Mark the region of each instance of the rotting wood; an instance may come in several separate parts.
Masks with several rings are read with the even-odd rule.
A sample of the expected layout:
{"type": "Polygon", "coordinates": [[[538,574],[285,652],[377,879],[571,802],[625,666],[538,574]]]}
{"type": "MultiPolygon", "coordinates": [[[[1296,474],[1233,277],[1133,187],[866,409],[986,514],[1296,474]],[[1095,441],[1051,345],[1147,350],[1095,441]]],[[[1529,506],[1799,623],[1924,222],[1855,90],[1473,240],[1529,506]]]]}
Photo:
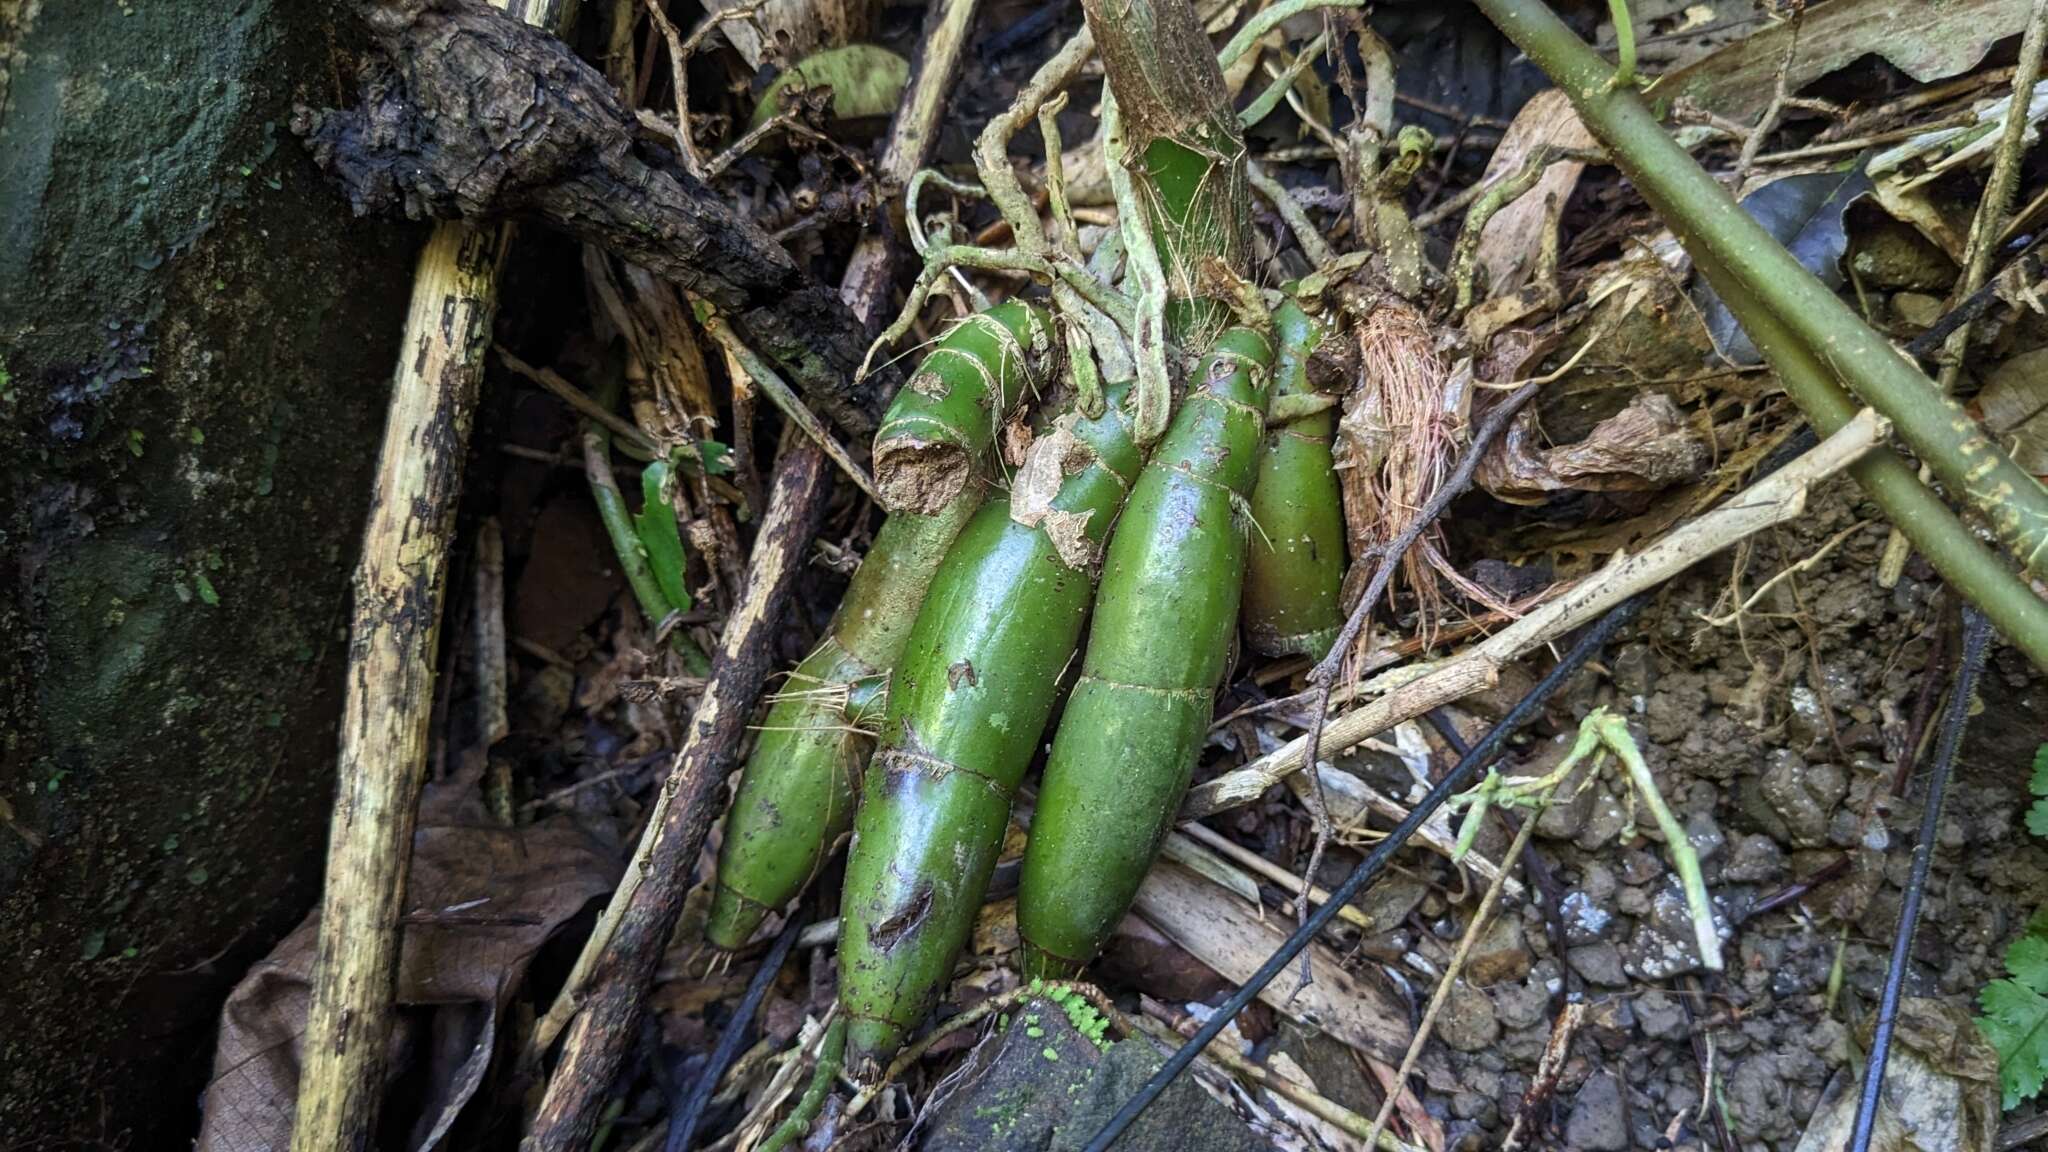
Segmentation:
{"type": "MultiPolygon", "coordinates": [[[[450,223],[436,228],[419,257],[355,588],[347,680],[318,944],[308,1009],[292,1145],[294,1152],[368,1148],[382,1095],[400,943],[399,929],[427,748],[447,557],[473,413],[495,311],[498,276],[512,227],[450,223]]],[[[574,5],[562,0],[521,7],[525,19],[560,22],[574,5]]]]}
{"type": "Polygon", "coordinates": [[[863,329],[831,288],[813,282],[773,239],[704,184],[639,149],[635,122],[604,78],[555,37],[490,9],[449,0],[362,0],[360,7],[382,51],[366,68],[361,100],[346,110],[298,110],[292,128],[306,138],[316,162],[342,186],[358,213],[401,210],[409,217],[468,218],[534,215],[717,304],[747,344],[772,361],[822,416],[857,438],[872,433],[881,400],[897,383],[891,371],[854,379],[865,345],[863,329]]]}
{"type": "MultiPolygon", "coordinates": [[[[943,112],[980,0],[940,0],[927,16],[922,45],[912,71],[918,78],[908,91],[875,174],[885,184],[880,194],[886,197],[904,186],[933,149],[943,112]]],[[[904,242],[884,213],[884,219],[862,236],[841,278],[841,298],[864,325],[872,326],[887,303],[897,256],[904,242]]]]}

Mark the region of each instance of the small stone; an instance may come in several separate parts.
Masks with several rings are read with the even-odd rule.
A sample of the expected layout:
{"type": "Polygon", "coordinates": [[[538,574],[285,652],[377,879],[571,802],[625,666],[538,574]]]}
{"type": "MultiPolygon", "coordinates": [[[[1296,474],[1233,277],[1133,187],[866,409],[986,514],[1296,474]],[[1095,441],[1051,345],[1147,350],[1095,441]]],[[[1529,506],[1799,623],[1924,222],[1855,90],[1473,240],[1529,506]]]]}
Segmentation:
{"type": "Polygon", "coordinates": [[[1616,690],[1624,696],[1647,698],[1653,691],[1656,681],[1657,660],[1649,645],[1645,643],[1635,643],[1622,648],[1610,665],[1610,674],[1616,690]]]}
{"type": "Polygon", "coordinates": [[[1622,987],[1629,982],[1619,949],[1612,943],[1601,941],[1568,949],[1567,960],[1571,967],[1590,983],[1607,987],[1622,987]]]}
{"type": "Polygon", "coordinates": [[[1529,1028],[1547,1019],[1550,995],[1539,976],[1533,974],[1524,980],[1496,985],[1488,990],[1498,1019],[1505,1026],[1516,1029],[1529,1028]]]}
{"type": "Polygon", "coordinates": [[[1482,987],[1521,979],[1530,969],[1532,958],[1527,947],[1520,918],[1512,916],[1495,917],[1475,942],[1468,956],[1466,968],[1468,979],[1482,987]]]}
{"type": "Polygon", "coordinates": [[[1826,842],[1830,814],[1846,793],[1847,783],[1840,770],[1831,764],[1810,765],[1789,749],[1778,749],[1773,754],[1760,782],[1762,798],[1783,822],[1792,844],[1798,847],[1816,847],[1826,842]]]}
{"type": "Polygon", "coordinates": [[[1616,906],[1623,914],[1633,917],[1641,917],[1649,914],[1651,907],[1651,899],[1649,891],[1645,887],[1633,885],[1619,890],[1616,897],[1616,906]]]}
{"type": "Polygon", "coordinates": [[[1543,811],[1537,820],[1536,835],[1545,839],[1563,841],[1575,838],[1588,819],[1592,808],[1592,795],[1585,791],[1572,792],[1568,784],[1543,811]]]}
{"type": "Polygon", "coordinates": [[[1698,812],[1688,817],[1684,822],[1686,834],[1701,864],[1705,864],[1720,854],[1726,843],[1726,837],[1710,812],[1698,812]]]}
{"type": "Polygon", "coordinates": [[[1648,1038],[1662,1040],[1674,1040],[1684,1036],[1687,1029],[1683,1006],[1663,991],[1651,990],[1636,998],[1634,1005],[1637,1020],[1648,1038]]]}
{"type": "Polygon", "coordinates": [[[1454,1117],[1461,1120],[1480,1120],[1483,1124],[1485,1115],[1492,1106],[1492,1101],[1487,1096],[1471,1091],[1461,1091],[1453,1094],[1451,1101],[1451,1112],[1454,1117]]]}
{"type": "Polygon", "coordinates": [[[1604,939],[1615,924],[1613,914],[1602,906],[1584,889],[1574,889],[1565,893],[1560,902],[1560,913],[1565,929],[1564,935],[1567,945],[1585,944],[1604,939]]]}
{"type": "Polygon", "coordinates": [[[1637,886],[1650,884],[1662,876],[1665,869],[1664,861],[1656,854],[1644,847],[1629,852],[1624,856],[1621,879],[1624,884],[1637,886]]]}
{"type": "Polygon", "coordinates": [[[1893,316],[1901,326],[1916,331],[1923,331],[1929,328],[1941,318],[1945,309],[1942,300],[1934,296],[1917,292],[1899,292],[1892,297],[1890,303],[1893,316]]]}
{"type": "Polygon", "coordinates": [[[1478,1052],[1493,1044],[1500,1036],[1500,1028],[1490,997],[1460,980],[1444,1003],[1437,1021],[1437,1034],[1446,1046],[1461,1052],[1478,1052]]]}
{"type": "Polygon", "coordinates": [[[1566,1128],[1565,1146],[1582,1152],[1624,1152],[1629,1146],[1625,1107],[1619,1082],[1610,1074],[1603,1072],[1590,1076],[1576,1094],[1566,1128]]]}
{"type": "MultiPolygon", "coordinates": [[[[1674,875],[1652,898],[1649,915],[1639,920],[1630,939],[1622,951],[1626,972],[1640,979],[1659,980],[1700,968],[1700,960],[1697,933],[1680,883],[1674,875]]],[[[1717,914],[1717,930],[1722,928],[1717,914]]]]}
{"type": "Polygon", "coordinates": [[[1887,218],[1866,229],[1859,229],[1852,266],[1866,285],[1880,290],[1913,289],[1924,291],[1947,290],[1957,279],[1957,265],[1945,252],[1908,225],[1887,218]]]}
{"type": "Polygon", "coordinates": [[[1733,883],[1763,883],[1776,880],[1783,872],[1785,862],[1783,851],[1774,839],[1762,834],[1738,836],[1722,874],[1726,880],[1733,883]]]}
{"type": "Polygon", "coordinates": [[[1587,816],[1574,838],[1574,842],[1581,850],[1589,852],[1597,851],[1612,842],[1628,823],[1628,813],[1621,801],[1603,785],[1588,790],[1592,796],[1587,816]]]}
{"type": "Polygon", "coordinates": [[[1618,881],[1612,869],[1597,860],[1589,860],[1583,864],[1580,874],[1580,886],[1595,903],[1604,904],[1610,902],[1618,885],[1618,881]]]}

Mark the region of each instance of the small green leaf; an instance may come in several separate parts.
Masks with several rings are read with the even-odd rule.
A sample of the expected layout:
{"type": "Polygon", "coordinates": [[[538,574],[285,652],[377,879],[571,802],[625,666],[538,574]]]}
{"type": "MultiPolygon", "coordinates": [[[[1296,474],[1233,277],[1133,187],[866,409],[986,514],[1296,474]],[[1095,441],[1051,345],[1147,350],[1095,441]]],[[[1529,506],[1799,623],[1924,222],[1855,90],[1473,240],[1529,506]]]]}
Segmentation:
{"type": "Polygon", "coordinates": [[[2039,1093],[2048,1070],[2048,984],[2048,939],[2030,933],[2016,940],[2008,949],[2004,962],[2012,978],[1993,981],[1982,990],[1979,1000],[1983,1013],[1977,1023],[1999,1054],[2005,1108],[2009,1109],[2039,1093]]]}
{"type": "Polygon", "coordinates": [[[734,470],[730,458],[733,450],[727,445],[714,440],[699,440],[697,444],[698,457],[701,468],[706,475],[714,476],[728,474],[734,470]]]}
{"type": "Polygon", "coordinates": [[[663,487],[670,470],[666,462],[656,461],[642,472],[643,508],[634,518],[635,530],[660,588],[674,610],[688,612],[693,602],[685,583],[686,556],[674,510],[664,494],[663,487]]]}
{"type": "Polygon", "coordinates": [[[749,129],[759,126],[781,110],[781,96],[792,87],[814,88],[823,85],[832,88],[832,116],[842,120],[886,117],[895,111],[909,76],[909,63],[905,58],[885,48],[868,44],[850,44],[816,53],[783,72],[765,91],[748,124],[749,129]]]}
{"type": "Polygon", "coordinates": [[[193,576],[194,583],[199,599],[208,606],[218,606],[220,602],[220,597],[210,580],[203,571],[194,571],[193,576]]]}
{"type": "Polygon", "coordinates": [[[2037,748],[2033,764],[2033,771],[2029,784],[2030,791],[2037,796],[2048,797],[2048,742],[2037,748]]]}

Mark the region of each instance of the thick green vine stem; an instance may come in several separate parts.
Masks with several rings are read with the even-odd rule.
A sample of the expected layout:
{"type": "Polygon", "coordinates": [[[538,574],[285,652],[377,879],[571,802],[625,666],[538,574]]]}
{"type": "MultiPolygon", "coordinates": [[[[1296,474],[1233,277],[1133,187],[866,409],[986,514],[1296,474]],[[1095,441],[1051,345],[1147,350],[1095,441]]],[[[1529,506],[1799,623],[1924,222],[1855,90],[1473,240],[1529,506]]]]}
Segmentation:
{"type": "Polygon", "coordinates": [[[908,1033],[935,1005],[966,942],[1001,845],[1013,795],[1038,743],[1091,602],[1100,548],[1140,468],[1124,391],[1113,387],[1104,416],[1091,421],[1070,410],[1034,441],[1007,497],[993,500],[970,521],[935,577],[894,675],[876,757],[864,781],[842,894],[839,996],[849,1024],[849,1066],[856,1081],[873,1083],[908,1033]]]}
{"type": "Polygon", "coordinates": [[[1090,961],[1124,915],[1173,821],[1208,729],[1215,692],[1226,669],[1240,603],[1248,526],[1239,510],[1255,479],[1272,348],[1260,332],[1236,327],[1223,333],[1197,371],[1197,381],[1141,475],[1108,549],[1083,667],[1051,747],[1023,866],[1018,915],[1028,973],[1069,976],[1090,961]]]}
{"type": "Polygon", "coordinates": [[[766,917],[802,893],[851,829],[858,783],[873,747],[890,672],[901,655],[923,599],[944,556],[985,497],[984,485],[972,482],[941,510],[930,515],[899,513],[887,518],[854,576],[820,645],[794,670],[766,716],[727,817],[705,937],[717,948],[743,947],[766,917]]]}
{"type": "Polygon", "coordinates": [[[888,511],[933,514],[946,507],[966,488],[997,428],[1027,391],[1035,390],[1050,363],[1057,343],[1049,317],[1040,307],[1017,299],[959,321],[937,344],[893,400],[874,441],[875,477],[882,503],[888,511]]]}
{"type": "Polygon", "coordinates": [[[1954,496],[1971,504],[2031,576],[2048,576],[2048,490],[2015,463],[1957,403],[1941,395],[1931,382],[1734,203],[1728,191],[1673,141],[1632,87],[1614,83],[1615,72],[1540,0],[1476,0],[1477,5],[1566,93],[1584,122],[1702,266],[1718,268],[1716,287],[1726,299],[1729,285],[1738,285],[1781,322],[1787,334],[1819,357],[1828,372],[1888,420],[1954,496]]]}
{"type": "Polygon", "coordinates": [[[1324,326],[1290,299],[1273,312],[1277,346],[1271,403],[1249,508],[1254,527],[1248,546],[1242,609],[1246,639],[1251,648],[1262,655],[1302,654],[1319,660],[1327,651],[1343,621],[1339,600],[1345,564],[1345,534],[1338,483],[1333,468],[1333,444],[1337,416],[1334,397],[1318,391],[1310,379],[1309,362],[1324,337],[1324,326]]]}

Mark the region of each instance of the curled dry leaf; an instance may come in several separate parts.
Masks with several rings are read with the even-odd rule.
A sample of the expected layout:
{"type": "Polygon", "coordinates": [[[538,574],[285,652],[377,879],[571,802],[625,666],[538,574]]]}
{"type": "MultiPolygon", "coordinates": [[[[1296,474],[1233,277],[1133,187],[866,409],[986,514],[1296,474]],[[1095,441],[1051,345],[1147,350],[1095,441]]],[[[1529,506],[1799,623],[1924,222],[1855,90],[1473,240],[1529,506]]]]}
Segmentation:
{"type": "MultiPolygon", "coordinates": [[[[1742,197],[1741,207],[1830,289],[1843,284],[1842,258],[1848,248],[1847,211],[1857,200],[1871,192],[1872,184],[1859,161],[1839,168],[1793,176],[1771,182],[1742,197]]],[[[1701,276],[1696,287],[1699,304],[1716,345],[1734,364],[1758,365],[1763,358],[1712,286],[1701,276]]]]}
{"type": "MultiPolygon", "coordinates": [[[[1477,264],[1487,274],[1490,297],[1504,297],[1521,289],[1528,281],[1547,236],[1553,246],[1563,210],[1585,167],[1583,162],[1566,159],[1551,163],[1529,191],[1496,213],[1482,230],[1476,254],[1477,264]]],[[[1598,143],[1580,120],[1564,92],[1552,88],[1533,97],[1516,116],[1492,156],[1483,180],[1487,184],[1513,176],[1538,150],[1547,147],[1581,150],[1596,148],[1598,143]]]]}
{"type": "Polygon", "coordinates": [[[1581,442],[1547,449],[1540,448],[1541,428],[1534,408],[1522,412],[1481,463],[1477,482],[1496,498],[1513,503],[1537,504],[1556,491],[1643,491],[1692,481],[1704,474],[1710,459],[1710,447],[1673,401],[1661,392],[1641,392],[1619,413],[1603,421],[1581,442]]]}
{"type": "Polygon", "coordinates": [[[2009,451],[2017,463],[2037,476],[2048,475],[2048,349],[2039,349],[2012,357],[1993,370],[1972,405],[1981,420],[2009,451]]]}
{"type": "MultiPolygon", "coordinates": [[[[405,1075],[411,1086],[405,1095],[421,1100],[404,1147],[416,1152],[437,1146],[482,1083],[491,1062],[500,1015],[540,947],[587,904],[612,889],[617,871],[614,854],[566,818],[515,829],[464,823],[420,828],[414,842],[398,978],[399,1025],[391,1039],[394,1075],[405,1075]]],[[[318,925],[316,912],[244,976],[222,1009],[212,1076],[204,1096],[198,1152],[270,1152],[290,1146],[318,925]]]]}

